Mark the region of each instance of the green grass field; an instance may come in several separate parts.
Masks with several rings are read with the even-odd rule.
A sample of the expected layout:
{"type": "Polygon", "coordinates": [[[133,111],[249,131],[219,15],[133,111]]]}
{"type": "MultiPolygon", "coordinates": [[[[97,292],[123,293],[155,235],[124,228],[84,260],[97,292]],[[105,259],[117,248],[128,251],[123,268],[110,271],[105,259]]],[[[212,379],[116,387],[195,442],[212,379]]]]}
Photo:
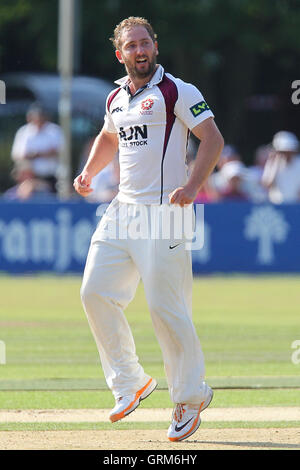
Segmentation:
{"type": "MultiPolygon", "coordinates": [[[[299,316],[300,294],[300,277],[278,277],[215,276],[194,279],[194,321],[205,353],[207,381],[218,390],[213,406],[228,407],[263,405],[292,406],[299,405],[300,391],[300,365],[292,362],[292,341],[300,339],[299,316]]],[[[81,305],[79,293],[81,278],[68,276],[9,277],[2,275],[0,279],[1,300],[0,307],[0,340],[6,343],[6,365],[0,365],[0,400],[2,409],[59,408],[110,408],[114,402],[111,393],[107,390],[94,341],[81,305]]],[[[167,390],[161,353],[154,334],[142,287],[140,284],[135,298],[126,311],[136,341],[137,353],[147,373],[156,377],[160,388],[145,402],[144,407],[172,407],[167,390]]]]}

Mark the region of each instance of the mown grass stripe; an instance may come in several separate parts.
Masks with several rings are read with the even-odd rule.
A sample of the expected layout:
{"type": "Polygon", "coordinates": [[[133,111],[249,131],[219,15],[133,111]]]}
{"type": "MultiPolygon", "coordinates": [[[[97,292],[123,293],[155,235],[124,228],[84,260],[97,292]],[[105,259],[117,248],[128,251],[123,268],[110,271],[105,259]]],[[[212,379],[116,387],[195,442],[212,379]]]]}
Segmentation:
{"type": "MultiPolygon", "coordinates": [[[[1,409],[6,410],[25,409],[86,409],[111,408],[114,404],[114,399],[110,391],[86,391],[14,391],[10,392],[6,391],[0,391],[0,397],[1,409]]],[[[213,407],[241,407],[264,406],[296,406],[300,401],[300,391],[293,389],[281,389],[276,390],[219,390],[214,394],[213,407]]],[[[173,408],[168,391],[157,390],[140,405],[144,408],[173,408]]]]}
{"type": "MultiPolygon", "coordinates": [[[[56,431],[105,430],[113,431],[118,430],[158,430],[163,429],[167,430],[169,423],[163,422],[147,422],[113,423],[115,424],[101,422],[97,423],[84,422],[80,423],[26,423],[0,423],[0,432],[11,431],[56,431]]],[[[256,422],[239,421],[231,422],[223,422],[203,422],[201,425],[201,429],[267,429],[276,428],[280,429],[289,428],[300,428],[300,421],[256,422]]]]}
{"type": "MultiPolygon", "coordinates": [[[[52,391],[67,390],[107,390],[107,385],[104,379],[96,379],[92,378],[88,379],[62,378],[52,379],[47,378],[43,379],[36,379],[20,380],[16,379],[6,380],[0,380],[0,391],[22,391],[47,390],[52,391]]],[[[239,376],[235,377],[207,377],[211,386],[216,389],[242,389],[246,388],[253,389],[300,388],[300,377],[294,376],[268,376],[260,377],[239,376]]],[[[158,384],[157,390],[167,390],[167,383],[165,377],[156,377],[158,384]]]]}

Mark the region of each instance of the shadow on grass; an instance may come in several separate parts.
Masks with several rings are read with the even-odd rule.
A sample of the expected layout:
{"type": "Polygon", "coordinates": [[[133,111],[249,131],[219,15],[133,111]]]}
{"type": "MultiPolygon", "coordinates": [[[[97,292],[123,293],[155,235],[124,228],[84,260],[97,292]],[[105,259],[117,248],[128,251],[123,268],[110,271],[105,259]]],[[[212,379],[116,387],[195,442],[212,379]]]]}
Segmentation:
{"type": "Polygon", "coordinates": [[[271,442],[244,442],[222,441],[205,441],[193,440],[195,441],[188,440],[183,441],[188,443],[194,443],[206,445],[212,445],[227,446],[241,448],[254,448],[277,449],[300,449],[300,444],[277,443],[271,442]]]}

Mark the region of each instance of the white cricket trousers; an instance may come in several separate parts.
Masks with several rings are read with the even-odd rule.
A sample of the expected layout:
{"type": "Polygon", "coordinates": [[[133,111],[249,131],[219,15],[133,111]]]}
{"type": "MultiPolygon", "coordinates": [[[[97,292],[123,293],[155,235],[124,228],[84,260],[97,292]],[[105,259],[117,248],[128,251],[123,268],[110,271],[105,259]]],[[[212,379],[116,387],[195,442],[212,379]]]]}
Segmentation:
{"type": "MultiPolygon", "coordinates": [[[[138,359],[133,336],[123,311],[133,298],[140,280],[142,280],[154,330],[162,352],[170,396],[174,403],[200,404],[205,393],[204,374],[204,360],[201,346],[192,319],[192,274],[191,251],[186,249],[184,238],[171,235],[167,238],[163,238],[147,234],[141,232],[140,206],[123,204],[114,199],[101,220],[92,238],[85,268],[81,290],[81,297],[91,330],[95,339],[107,384],[116,399],[126,395],[135,394],[149,379],[138,359]]],[[[161,210],[161,206],[143,206],[144,215],[153,210],[148,229],[153,225],[153,213],[161,210]]]]}

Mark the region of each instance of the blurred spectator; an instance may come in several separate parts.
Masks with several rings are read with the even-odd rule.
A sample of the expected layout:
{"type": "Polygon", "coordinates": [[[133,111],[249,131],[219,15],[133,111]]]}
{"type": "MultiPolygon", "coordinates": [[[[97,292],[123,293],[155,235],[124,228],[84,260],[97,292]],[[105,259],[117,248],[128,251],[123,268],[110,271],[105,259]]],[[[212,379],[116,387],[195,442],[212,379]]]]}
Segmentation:
{"type": "Polygon", "coordinates": [[[269,200],[273,203],[288,203],[300,201],[300,168],[299,141],[295,134],[287,131],[280,131],[274,135],[272,143],[272,151],[267,160],[264,170],[262,179],[263,183],[268,190],[269,196],[269,200]]]}
{"type": "MultiPolygon", "coordinates": [[[[109,202],[116,196],[118,192],[119,178],[119,167],[118,154],[116,154],[115,159],[111,162],[101,171],[93,178],[91,186],[93,192],[89,194],[86,198],[87,201],[92,202],[109,202]]],[[[84,147],[83,152],[81,158],[81,162],[79,170],[80,174],[87,160],[94,142],[95,138],[93,137],[88,141],[84,147]]]]}
{"type": "Polygon", "coordinates": [[[52,192],[56,192],[57,175],[59,164],[59,155],[63,142],[63,135],[62,131],[58,125],[48,121],[47,115],[44,109],[38,104],[33,104],[29,109],[26,115],[27,123],[18,130],[13,143],[11,155],[14,162],[18,162],[23,160],[31,161],[35,176],[42,179],[50,185],[52,192]]]}
{"type": "Polygon", "coordinates": [[[246,169],[243,163],[237,160],[233,160],[227,163],[221,168],[222,177],[225,183],[219,191],[219,196],[222,201],[230,200],[235,201],[247,201],[248,197],[243,187],[246,176],[246,169]]]}
{"type": "Polygon", "coordinates": [[[241,160],[241,157],[235,146],[226,144],[224,147],[216,167],[216,171],[212,173],[208,180],[209,191],[211,198],[215,201],[229,197],[229,193],[233,197],[238,198],[238,193],[241,192],[240,197],[245,194],[241,189],[242,181],[245,175],[242,171],[245,167],[241,160]]]}
{"type": "Polygon", "coordinates": [[[262,177],[264,170],[265,165],[268,158],[272,150],[271,145],[262,145],[257,148],[255,153],[254,160],[254,164],[246,169],[247,171],[244,180],[243,188],[246,193],[251,201],[257,203],[265,201],[268,199],[268,193],[266,189],[262,183],[262,177]]]}
{"type": "Polygon", "coordinates": [[[234,145],[228,144],[227,143],[224,147],[217,164],[217,170],[221,170],[224,165],[232,161],[241,161],[241,157],[237,149],[234,145]]]}
{"type": "Polygon", "coordinates": [[[208,182],[205,182],[204,184],[198,193],[195,200],[194,199],[194,203],[202,203],[202,204],[214,202],[217,200],[216,194],[215,193],[211,188],[208,182]]]}
{"type": "Polygon", "coordinates": [[[3,198],[7,200],[14,200],[23,201],[28,200],[34,198],[39,198],[46,196],[48,197],[52,195],[53,196],[51,189],[51,185],[46,181],[37,177],[36,176],[33,170],[32,162],[26,160],[22,160],[16,163],[12,171],[12,178],[16,181],[16,185],[10,188],[3,194],[3,198]]]}

